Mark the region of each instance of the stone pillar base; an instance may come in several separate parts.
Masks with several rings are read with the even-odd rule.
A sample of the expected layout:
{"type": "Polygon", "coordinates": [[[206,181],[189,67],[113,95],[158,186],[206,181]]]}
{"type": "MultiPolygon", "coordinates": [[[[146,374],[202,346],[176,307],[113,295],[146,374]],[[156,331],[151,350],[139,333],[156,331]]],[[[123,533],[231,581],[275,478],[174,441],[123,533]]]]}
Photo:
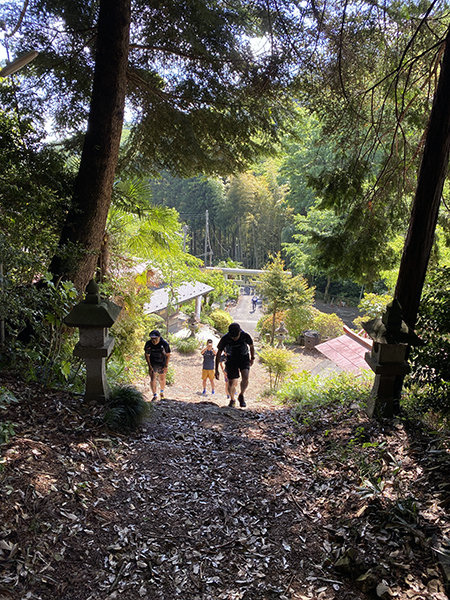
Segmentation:
{"type": "Polygon", "coordinates": [[[398,392],[398,384],[397,386],[398,375],[376,375],[370,397],[367,404],[366,411],[369,417],[384,418],[391,418],[398,412],[399,400],[396,396],[398,392]]]}
{"type": "Polygon", "coordinates": [[[110,391],[106,376],[105,358],[94,358],[96,359],[89,358],[85,358],[86,368],[86,381],[85,400],[92,400],[104,402],[109,398],[110,391]]]}

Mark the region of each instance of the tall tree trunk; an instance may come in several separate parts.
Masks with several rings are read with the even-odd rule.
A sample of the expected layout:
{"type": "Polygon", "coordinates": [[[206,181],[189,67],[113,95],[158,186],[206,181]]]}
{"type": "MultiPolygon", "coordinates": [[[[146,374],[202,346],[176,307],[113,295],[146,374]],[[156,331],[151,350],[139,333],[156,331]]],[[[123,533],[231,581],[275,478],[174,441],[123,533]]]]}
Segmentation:
{"type": "Polygon", "coordinates": [[[123,124],[128,62],[131,0],[100,0],[99,16],[97,27],[97,43],[93,86],[88,124],[78,174],[75,182],[71,208],[67,215],[60,237],[58,253],[54,257],[49,268],[55,277],[63,277],[73,280],[78,289],[83,289],[92,277],[94,273],[103,238],[111,197],[123,124]]]}
{"type": "Polygon", "coordinates": [[[331,278],[329,274],[327,277],[327,281],[324,293],[324,301],[326,304],[329,300],[329,290],[331,283],[331,278]]]}
{"type": "Polygon", "coordinates": [[[409,227],[402,256],[395,294],[402,307],[404,319],[412,328],[415,324],[429,259],[432,249],[444,182],[447,172],[450,148],[450,27],[445,42],[446,46],[442,62],[440,75],[431,112],[415,197],[412,208],[409,227]]]}

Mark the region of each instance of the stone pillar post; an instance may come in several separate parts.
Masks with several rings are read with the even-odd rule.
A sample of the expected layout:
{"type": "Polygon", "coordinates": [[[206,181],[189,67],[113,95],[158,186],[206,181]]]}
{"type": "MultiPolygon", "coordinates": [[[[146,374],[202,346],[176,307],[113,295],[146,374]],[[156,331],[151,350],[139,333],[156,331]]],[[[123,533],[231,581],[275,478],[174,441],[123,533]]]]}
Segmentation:
{"type": "Polygon", "coordinates": [[[201,316],[201,312],[202,296],[199,296],[195,298],[195,318],[198,320],[196,321],[200,321],[201,316]]]}
{"type": "Polygon", "coordinates": [[[391,344],[375,342],[373,344],[372,351],[365,354],[365,359],[375,374],[375,378],[370,398],[367,405],[366,411],[369,416],[388,418],[393,417],[399,410],[400,399],[399,395],[401,391],[398,388],[398,377],[404,377],[409,371],[409,366],[406,361],[406,357],[408,346],[407,344],[391,344]]]}
{"type": "Polygon", "coordinates": [[[420,339],[408,325],[402,320],[400,303],[395,298],[386,308],[385,312],[381,318],[374,319],[362,325],[373,341],[372,351],[365,354],[365,359],[375,374],[375,379],[366,411],[369,416],[390,418],[399,411],[401,390],[399,383],[409,371],[409,366],[406,361],[409,345],[417,345],[423,343],[420,339]]]}

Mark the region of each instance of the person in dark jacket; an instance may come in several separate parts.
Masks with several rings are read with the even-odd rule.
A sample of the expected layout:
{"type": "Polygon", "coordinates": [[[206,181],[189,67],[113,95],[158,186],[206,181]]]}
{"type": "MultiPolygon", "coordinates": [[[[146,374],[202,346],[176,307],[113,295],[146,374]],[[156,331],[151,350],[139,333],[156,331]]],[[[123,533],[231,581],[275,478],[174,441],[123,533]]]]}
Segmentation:
{"type": "Polygon", "coordinates": [[[228,329],[228,333],[224,335],[218,343],[215,364],[215,377],[219,380],[219,368],[222,351],[226,352],[226,360],[225,367],[228,379],[228,389],[230,397],[229,406],[234,406],[236,389],[239,378],[241,376],[240,388],[240,392],[238,396],[238,400],[241,407],[246,407],[244,393],[248,386],[249,380],[249,372],[250,368],[253,364],[255,355],[253,340],[249,334],[243,331],[238,323],[231,323],[228,329]]]}
{"type": "Polygon", "coordinates": [[[159,379],[160,387],[160,398],[164,399],[164,392],[166,381],[166,377],[171,350],[167,341],[162,338],[160,332],[157,330],[152,330],[149,335],[149,339],[146,343],[144,349],[146,361],[149,367],[150,383],[153,394],[152,400],[157,400],[157,384],[159,379]]]}

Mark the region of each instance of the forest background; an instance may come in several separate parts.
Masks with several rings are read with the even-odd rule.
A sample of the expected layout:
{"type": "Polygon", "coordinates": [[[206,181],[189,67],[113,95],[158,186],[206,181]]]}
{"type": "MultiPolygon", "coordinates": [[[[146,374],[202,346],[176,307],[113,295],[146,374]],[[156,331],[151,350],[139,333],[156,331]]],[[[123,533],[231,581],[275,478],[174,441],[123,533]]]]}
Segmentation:
{"type": "MultiPolygon", "coordinates": [[[[428,261],[440,274],[429,281],[447,281],[449,248],[445,177],[448,159],[448,121],[440,120],[445,142],[436,144],[430,119],[439,89],[446,91],[448,8],[446,2],[320,3],[185,2],[165,7],[150,2],[118,0],[112,3],[1,2],[3,42],[9,60],[28,51],[39,51],[37,58],[21,71],[1,81],[2,174],[0,223],[4,277],[2,314],[7,336],[14,340],[30,320],[48,322],[48,287],[67,281],[51,310],[60,316],[76,296],[69,280],[81,291],[95,272],[105,291],[122,297],[129,315],[139,315],[140,282],[124,284],[124,268],[135,269],[134,259],[153,261],[172,285],[198,275],[199,257],[208,263],[230,260],[259,269],[277,252],[283,252],[289,269],[304,276],[321,291],[358,299],[363,289],[394,293],[406,233],[412,222],[422,231],[424,242],[410,234],[406,240],[421,261],[408,254],[401,277],[400,296],[408,304],[409,323],[414,324],[428,261]],[[414,216],[418,175],[427,142],[440,169],[434,184],[421,172],[425,199],[433,197],[423,219],[414,216]],[[33,282],[40,277],[44,285],[45,302],[33,282]]],[[[52,334],[46,338],[56,356],[62,347],[52,334]]],[[[445,336],[445,323],[438,326],[445,336]]]]}

